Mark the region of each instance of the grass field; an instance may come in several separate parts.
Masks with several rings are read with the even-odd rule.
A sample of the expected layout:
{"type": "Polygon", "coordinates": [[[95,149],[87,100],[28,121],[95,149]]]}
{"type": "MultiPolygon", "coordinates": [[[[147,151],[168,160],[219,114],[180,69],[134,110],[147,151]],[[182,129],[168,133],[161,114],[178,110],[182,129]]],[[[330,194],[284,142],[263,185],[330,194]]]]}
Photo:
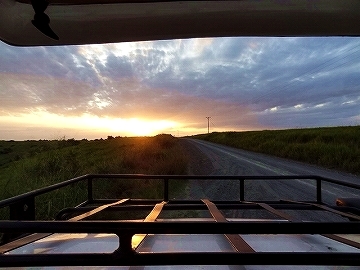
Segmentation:
{"type": "Polygon", "coordinates": [[[264,153],[281,157],[300,161],[342,171],[360,175],[360,126],[350,126],[348,127],[337,127],[317,128],[278,130],[252,131],[246,132],[216,132],[194,136],[196,138],[226,145],[247,150],[264,153]]]}
{"type": "MultiPolygon", "coordinates": [[[[86,174],[116,174],[185,174],[187,167],[187,158],[179,144],[178,139],[166,134],[162,134],[152,137],[118,137],[114,138],[110,136],[105,140],[94,140],[90,141],[84,140],[65,139],[52,141],[0,141],[0,199],[8,198],[26,192],[86,174]]],[[[94,189],[98,197],[109,198],[136,197],[153,198],[160,197],[161,182],[149,181],[138,182],[95,182],[94,189]]],[[[52,217],[54,213],[65,207],[74,206],[85,200],[87,192],[84,184],[80,184],[73,187],[59,190],[39,197],[36,202],[38,218],[52,217]]],[[[172,191],[175,192],[182,187],[174,186],[172,191]]]]}
{"type": "MultiPolygon", "coordinates": [[[[0,199],[8,198],[25,192],[43,187],[82,175],[94,173],[143,174],[186,174],[188,158],[181,147],[178,140],[170,135],[163,134],[152,137],[119,137],[88,141],[84,140],[65,139],[49,141],[0,141],[0,199]]],[[[193,136],[197,138],[248,150],[265,153],[360,175],[360,126],[347,127],[257,131],[245,132],[216,132],[193,136]]],[[[153,181],[117,183],[108,181],[96,184],[94,189],[98,197],[110,198],[137,197],[151,198],[160,197],[161,193],[161,184],[153,181]]],[[[51,217],[56,212],[64,207],[73,206],[85,200],[86,196],[86,186],[80,184],[74,187],[63,189],[38,198],[37,207],[38,218],[51,217]]],[[[172,187],[174,193],[183,188],[180,184],[172,187]]],[[[6,211],[0,209],[0,216],[7,216],[6,211]]]]}

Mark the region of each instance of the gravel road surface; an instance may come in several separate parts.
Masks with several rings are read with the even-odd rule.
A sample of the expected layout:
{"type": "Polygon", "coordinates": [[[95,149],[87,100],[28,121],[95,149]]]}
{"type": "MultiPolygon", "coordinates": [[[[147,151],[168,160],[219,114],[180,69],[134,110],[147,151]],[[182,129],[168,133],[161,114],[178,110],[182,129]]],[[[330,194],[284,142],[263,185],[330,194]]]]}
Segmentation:
{"type": "MultiPolygon", "coordinates": [[[[272,156],[251,152],[229,147],[204,141],[191,139],[182,139],[182,143],[189,154],[191,160],[188,174],[197,175],[261,175],[265,176],[278,175],[317,175],[329,178],[353,183],[360,184],[360,177],[315,166],[272,156]]],[[[281,180],[266,180],[262,181],[245,181],[245,200],[277,200],[282,199],[316,201],[316,194],[315,181],[309,181],[297,180],[293,181],[281,180]]],[[[215,181],[194,181],[190,182],[187,192],[187,196],[195,199],[206,198],[214,200],[235,200],[239,199],[239,182],[227,180],[215,181]]],[[[341,197],[360,197],[360,193],[353,189],[344,188],[331,184],[323,184],[323,201],[331,205],[335,205],[336,198],[341,197]]],[[[307,219],[311,218],[317,220],[327,218],[323,216],[319,217],[317,214],[307,213],[303,213],[301,217],[294,214],[303,219],[305,214],[307,219]]],[[[334,221],[339,219],[336,215],[334,221]]],[[[331,214],[330,221],[333,218],[331,214]]],[[[238,213],[232,216],[239,215],[238,213]]]]}

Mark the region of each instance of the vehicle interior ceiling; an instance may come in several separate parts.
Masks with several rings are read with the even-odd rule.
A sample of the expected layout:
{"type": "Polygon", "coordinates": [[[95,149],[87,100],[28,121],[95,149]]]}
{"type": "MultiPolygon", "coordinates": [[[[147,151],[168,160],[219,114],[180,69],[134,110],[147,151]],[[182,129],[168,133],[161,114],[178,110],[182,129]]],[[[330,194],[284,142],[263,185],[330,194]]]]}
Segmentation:
{"type": "Polygon", "coordinates": [[[356,0],[336,1],[337,0],[299,1],[275,1],[271,0],[263,1],[252,0],[222,1],[187,1],[109,0],[48,0],[3,0],[0,6],[0,39],[9,44],[19,46],[65,45],[82,44],[87,44],[170,39],[204,37],[241,36],[358,36],[360,32],[358,25],[360,18],[360,2],[356,0]]]}

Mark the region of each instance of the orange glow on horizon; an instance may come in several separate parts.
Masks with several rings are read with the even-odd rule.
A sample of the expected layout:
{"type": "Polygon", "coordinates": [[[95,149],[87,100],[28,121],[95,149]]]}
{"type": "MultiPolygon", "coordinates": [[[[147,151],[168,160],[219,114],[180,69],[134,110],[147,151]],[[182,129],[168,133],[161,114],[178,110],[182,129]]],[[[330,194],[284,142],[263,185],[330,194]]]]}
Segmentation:
{"type": "Polygon", "coordinates": [[[11,125],[39,128],[40,129],[53,128],[75,130],[87,130],[91,133],[103,133],[104,135],[133,136],[153,136],[162,133],[169,133],[174,132],[182,126],[177,122],[165,120],[152,120],[136,118],[128,118],[130,119],[121,118],[99,117],[94,115],[86,114],[79,116],[64,116],[42,111],[38,111],[27,114],[20,114],[12,116],[0,116],[0,123],[11,125]]]}

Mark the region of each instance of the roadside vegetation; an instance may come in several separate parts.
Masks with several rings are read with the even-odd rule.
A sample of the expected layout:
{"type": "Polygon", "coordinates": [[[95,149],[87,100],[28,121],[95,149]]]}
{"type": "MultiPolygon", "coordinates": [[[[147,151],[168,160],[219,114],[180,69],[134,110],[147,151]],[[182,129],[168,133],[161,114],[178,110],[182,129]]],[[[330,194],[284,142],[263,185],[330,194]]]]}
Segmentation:
{"type": "MultiPolygon", "coordinates": [[[[166,134],[162,134],[152,137],[110,137],[93,141],[69,139],[30,141],[0,141],[0,200],[86,174],[156,174],[160,175],[187,174],[188,158],[178,139],[166,134]]],[[[198,135],[192,137],[230,146],[296,160],[329,168],[360,175],[360,126],[346,127],[255,131],[247,132],[216,132],[198,135]]],[[[94,193],[96,198],[162,198],[162,182],[154,180],[136,181],[94,181],[94,193]]],[[[37,218],[52,218],[56,212],[65,207],[74,206],[86,200],[87,192],[85,182],[40,196],[36,200],[36,208],[37,218]]],[[[172,181],[170,196],[176,196],[177,192],[184,189],[186,183],[179,181],[172,181]]],[[[0,209],[0,218],[8,218],[8,209],[0,209]]]]}
{"type": "MultiPolygon", "coordinates": [[[[152,174],[156,175],[179,174],[186,174],[187,166],[187,158],[179,144],[178,139],[166,134],[162,134],[152,137],[115,137],[110,136],[106,139],[88,141],[88,140],[63,139],[51,141],[0,141],[0,199],[5,199],[29,191],[37,189],[86,174],[152,174]]],[[[128,181],[124,182],[114,181],[95,181],[94,192],[96,197],[109,198],[139,197],[146,198],[160,198],[162,194],[162,182],[147,180],[145,181],[128,181]]],[[[85,200],[87,195],[85,183],[61,189],[36,198],[37,218],[49,218],[62,208],[76,205],[85,200]]],[[[171,193],[181,189],[183,184],[178,181],[177,186],[172,186],[171,193]]],[[[0,216],[7,216],[6,210],[1,210],[0,216]]]]}
{"type": "Polygon", "coordinates": [[[351,126],[347,127],[337,127],[315,128],[300,129],[278,130],[252,131],[244,132],[216,132],[192,136],[195,138],[222,144],[243,149],[277,156],[304,162],[321,166],[328,168],[360,175],[360,126],[351,126]]]}

